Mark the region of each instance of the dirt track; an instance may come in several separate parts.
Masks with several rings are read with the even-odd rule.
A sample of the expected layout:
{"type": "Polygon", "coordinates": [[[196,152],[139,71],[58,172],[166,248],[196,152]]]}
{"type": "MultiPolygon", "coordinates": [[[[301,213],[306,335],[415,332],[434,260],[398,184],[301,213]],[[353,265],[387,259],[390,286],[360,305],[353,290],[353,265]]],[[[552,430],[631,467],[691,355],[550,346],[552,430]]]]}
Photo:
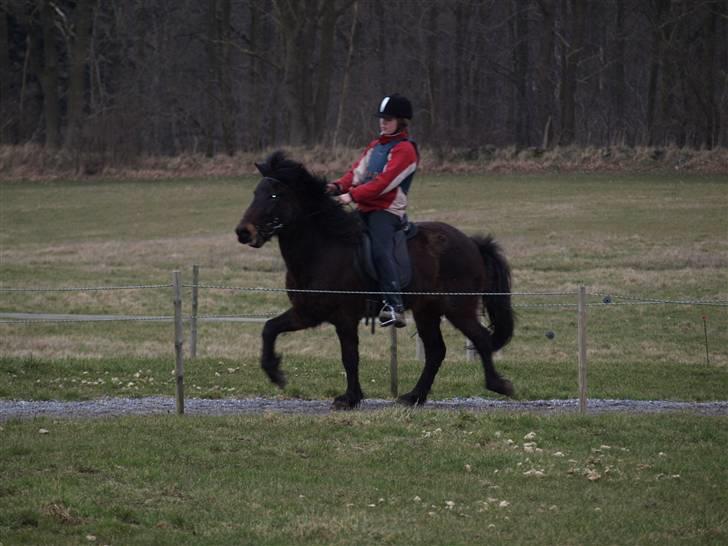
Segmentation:
{"type": "MultiPolygon", "coordinates": [[[[96,418],[129,415],[153,415],[174,414],[176,410],[175,400],[171,397],[148,397],[144,398],[105,398],[89,401],[24,401],[0,400],[0,421],[41,417],[66,418],[96,418]]],[[[227,399],[203,399],[191,398],[185,400],[185,413],[189,415],[216,415],[259,414],[268,412],[317,415],[331,413],[330,400],[273,399],[263,398],[227,399]]],[[[578,409],[578,400],[503,401],[478,398],[455,398],[455,399],[429,401],[424,408],[431,409],[480,412],[489,411],[528,412],[547,414],[576,413],[578,409]]],[[[612,400],[589,400],[588,413],[658,413],[679,411],[690,412],[702,415],[728,415],[728,401],[700,402],[612,400]]],[[[364,401],[358,411],[373,411],[397,406],[392,400],[372,399],[364,401]]]]}

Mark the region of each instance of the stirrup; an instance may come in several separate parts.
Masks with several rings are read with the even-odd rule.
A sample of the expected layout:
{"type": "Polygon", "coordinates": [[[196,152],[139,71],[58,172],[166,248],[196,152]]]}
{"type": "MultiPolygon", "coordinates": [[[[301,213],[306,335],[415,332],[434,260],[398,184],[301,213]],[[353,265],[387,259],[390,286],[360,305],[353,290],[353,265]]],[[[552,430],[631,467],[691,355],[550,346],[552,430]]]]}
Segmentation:
{"type": "Polygon", "coordinates": [[[385,327],[393,325],[397,328],[402,328],[406,326],[406,322],[403,313],[398,313],[391,304],[385,303],[378,316],[380,327],[385,327]]]}

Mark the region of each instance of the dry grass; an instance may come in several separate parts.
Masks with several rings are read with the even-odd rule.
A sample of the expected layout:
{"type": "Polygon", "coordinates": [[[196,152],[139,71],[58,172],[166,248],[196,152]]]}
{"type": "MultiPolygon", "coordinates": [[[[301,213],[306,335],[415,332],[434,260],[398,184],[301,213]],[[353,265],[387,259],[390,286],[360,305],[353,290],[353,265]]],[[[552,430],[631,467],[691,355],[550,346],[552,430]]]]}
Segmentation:
{"type": "MultiPolygon", "coordinates": [[[[513,266],[515,292],[551,291],[570,292],[556,301],[574,304],[576,287],[587,283],[590,291],[605,294],[675,299],[728,299],[725,271],[728,266],[728,240],[725,236],[726,178],[690,175],[435,175],[418,177],[411,217],[449,222],[469,233],[494,233],[513,266]]],[[[182,270],[184,282],[189,284],[191,264],[200,264],[202,284],[278,288],[283,285],[284,267],[275,242],[257,250],[239,245],[231,231],[248,201],[255,177],[169,181],[61,181],[45,184],[11,182],[2,185],[3,201],[0,237],[0,267],[4,286],[62,287],[169,284],[172,269],[182,270]]],[[[591,321],[598,329],[590,348],[596,357],[609,361],[660,360],[699,363],[704,360],[701,313],[710,312],[711,363],[718,366],[728,365],[728,354],[722,346],[727,315],[719,309],[682,308],[682,309],[625,307],[597,312],[591,321]],[[647,339],[664,350],[659,354],[640,344],[647,339]],[[684,315],[690,324],[686,330],[677,319],[684,315]]],[[[0,355],[15,358],[157,358],[170,354],[170,324],[114,322],[108,324],[4,326],[0,342],[0,355]]],[[[171,289],[131,290],[2,294],[2,310],[57,313],[171,315],[171,289]]],[[[546,364],[561,364],[573,358],[575,326],[571,309],[521,309],[516,340],[505,350],[505,361],[537,360],[546,364]],[[557,332],[556,341],[546,343],[545,331],[557,332]]],[[[199,339],[199,355],[210,358],[238,360],[256,366],[260,344],[260,324],[202,324],[199,339]]],[[[200,315],[275,315],[287,307],[286,294],[202,289],[200,315]]],[[[330,327],[282,337],[279,348],[292,362],[315,358],[337,358],[339,348],[330,327]]],[[[385,367],[389,358],[387,342],[381,334],[373,337],[362,330],[361,357],[385,367]]],[[[448,359],[461,360],[465,354],[463,338],[447,327],[448,359]]],[[[414,359],[414,341],[402,336],[400,359],[414,359]]],[[[515,298],[516,305],[554,303],[554,298],[515,298]]],[[[184,313],[190,313],[189,289],[185,291],[184,313]]]]}
{"type": "MultiPolygon", "coordinates": [[[[470,173],[628,172],[683,172],[709,174],[725,174],[728,170],[728,150],[721,148],[710,150],[696,150],[674,147],[658,148],[614,146],[601,148],[585,147],[552,148],[547,150],[484,147],[431,149],[422,145],[421,172],[457,174],[470,173]]],[[[152,179],[205,177],[231,177],[257,174],[253,163],[268,155],[273,149],[250,152],[238,152],[235,156],[219,155],[209,158],[201,154],[188,154],[172,157],[161,156],[136,158],[132,163],[116,164],[112,159],[99,154],[84,153],[77,155],[64,151],[50,152],[38,145],[28,144],[19,146],[0,146],[0,180],[44,180],[80,177],[97,178],[152,179]]],[[[360,149],[318,146],[313,148],[284,147],[293,156],[300,159],[313,171],[324,175],[335,176],[345,171],[358,156],[360,149]]]]}

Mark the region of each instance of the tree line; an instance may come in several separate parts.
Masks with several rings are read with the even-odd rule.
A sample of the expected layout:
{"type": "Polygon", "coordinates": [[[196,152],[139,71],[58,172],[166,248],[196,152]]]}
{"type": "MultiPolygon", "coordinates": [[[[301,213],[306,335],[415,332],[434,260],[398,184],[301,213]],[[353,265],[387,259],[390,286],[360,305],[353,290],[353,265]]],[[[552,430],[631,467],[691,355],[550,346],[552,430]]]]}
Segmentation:
{"type": "Polygon", "coordinates": [[[46,148],[107,154],[124,159],[142,154],[225,153],[282,145],[325,146],[362,145],[377,128],[372,116],[382,95],[398,92],[409,97],[415,108],[413,131],[418,141],[434,148],[500,146],[547,148],[553,146],[681,146],[704,148],[728,145],[728,0],[0,0],[0,144],[42,143],[46,148]]]}

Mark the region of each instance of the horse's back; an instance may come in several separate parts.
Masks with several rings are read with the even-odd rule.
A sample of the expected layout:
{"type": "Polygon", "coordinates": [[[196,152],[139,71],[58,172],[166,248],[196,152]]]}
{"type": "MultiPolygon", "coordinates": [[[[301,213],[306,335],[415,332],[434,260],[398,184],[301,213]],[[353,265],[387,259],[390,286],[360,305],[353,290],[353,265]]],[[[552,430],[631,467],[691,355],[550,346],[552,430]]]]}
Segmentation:
{"type": "Polygon", "coordinates": [[[413,282],[418,286],[417,290],[428,291],[434,290],[441,291],[474,291],[481,290],[485,281],[485,273],[484,264],[476,243],[467,235],[452,225],[441,222],[418,222],[418,234],[408,242],[413,268],[413,282]]]}

